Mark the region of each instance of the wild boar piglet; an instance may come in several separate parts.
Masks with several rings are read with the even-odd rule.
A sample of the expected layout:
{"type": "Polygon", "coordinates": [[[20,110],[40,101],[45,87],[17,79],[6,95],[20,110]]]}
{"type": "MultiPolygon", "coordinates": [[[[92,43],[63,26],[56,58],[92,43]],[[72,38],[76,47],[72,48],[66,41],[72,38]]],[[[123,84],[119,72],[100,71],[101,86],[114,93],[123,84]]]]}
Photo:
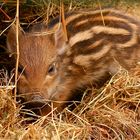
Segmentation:
{"type": "MultiPolygon", "coordinates": [[[[19,62],[19,71],[18,90],[18,94],[25,99],[25,102],[29,104],[35,108],[40,108],[41,112],[41,115],[46,115],[51,111],[51,107],[48,107],[53,103],[53,108],[57,107],[58,111],[61,111],[67,101],[71,101],[75,93],[74,91],[81,88],[89,86],[93,83],[93,84],[102,82],[109,75],[113,75],[119,70],[121,66],[128,70],[135,67],[138,63],[140,59],[140,22],[133,17],[122,12],[116,10],[110,9],[102,9],[104,10],[88,11],[78,11],[66,13],[65,18],[68,40],[67,42],[65,39],[65,34],[62,27],[63,27],[59,22],[59,16],[53,20],[47,25],[40,24],[35,27],[34,26],[30,32],[24,32],[20,29],[19,38],[20,57],[19,62]],[[56,31],[50,34],[49,35],[48,31],[56,31]],[[37,31],[40,35],[36,34],[37,31]]],[[[14,27],[11,27],[7,39],[7,45],[9,50],[12,54],[16,53],[16,39],[15,37],[16,33],[14,27]]]]}

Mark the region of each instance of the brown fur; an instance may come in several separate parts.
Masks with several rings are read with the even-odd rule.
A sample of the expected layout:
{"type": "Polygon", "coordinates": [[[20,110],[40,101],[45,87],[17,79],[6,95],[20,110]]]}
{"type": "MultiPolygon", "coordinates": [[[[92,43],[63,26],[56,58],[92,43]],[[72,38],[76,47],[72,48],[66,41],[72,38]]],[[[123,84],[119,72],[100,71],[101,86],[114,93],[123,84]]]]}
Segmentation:
{"type": "MultiPolygon", "coordinates": [[[[112,75],[116,73],[121,66],[129,70],[137,65],[140,58],[140,22],[136,20],[130,16],[123,14],[117,11],[106,9],[102,11],[103,17],[100,10],[94,11],[81,12],[77,12],[71,13],[66,16],[66,25],[68,36],[68,42],[65,41],[65,36],[61,27],[61,24],[58,24],[57,18],[48,25],[48,28],[39,31],[40,35],[39,36],[35,34],[36,30],[36,27],[29,33],[20,32],[19,40],[20,46],[20,67],[25,69],[19,78],[18,85],[18,91],[21,96],[24,97],[27,102],[35,103],[37,108],[39,102],[41,102],[45,105],[42,109],[42,114],[45,115],[50,111],[50,107],[46,106],[46,104],[50,104],[50,102],[54,102],[53,106],[58,108],[59,112],[63,107],[63,106],[67,101],[71,99],[75,90],[81,88],[91,85],[91,83],[102,82],[105,77],[110,74],[112,75]],[[55,29],[55,33],[51,34],[46,33],[55,29]]],[[[15,29],[12,27],[9,32],[7,42],[9,50],[13,53],[15,50],[16,45],[15,42],[15,29]]]]}

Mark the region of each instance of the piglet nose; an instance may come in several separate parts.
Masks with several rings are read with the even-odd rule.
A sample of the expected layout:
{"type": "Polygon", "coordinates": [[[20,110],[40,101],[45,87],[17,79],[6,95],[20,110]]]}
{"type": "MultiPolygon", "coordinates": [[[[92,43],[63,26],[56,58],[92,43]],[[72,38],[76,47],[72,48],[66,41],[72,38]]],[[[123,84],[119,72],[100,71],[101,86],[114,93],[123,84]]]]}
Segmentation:
{"type": "Polygon", "coordinates": [[[31,101],[32,101],[43,102],[41,101],[45,102],[45,99],[40,95],[33,95],[31,99],[31,101]]]}
{"type": "Polygon", "coordinates": [[[32,95],[32,96],[29,101],[28,101],[24,103],[26,107],[32,109],[36,108],[40,108],[48,104],[48,103],[45,98],[44,98],[40,95],[32,95]]]}

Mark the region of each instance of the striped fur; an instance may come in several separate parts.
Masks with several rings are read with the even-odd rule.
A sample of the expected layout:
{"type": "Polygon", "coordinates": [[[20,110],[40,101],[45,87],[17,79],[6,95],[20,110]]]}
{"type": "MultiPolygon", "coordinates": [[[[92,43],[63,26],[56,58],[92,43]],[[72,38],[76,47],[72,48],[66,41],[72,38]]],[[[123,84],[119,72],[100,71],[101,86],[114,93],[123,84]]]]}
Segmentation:
{"type": "MultiPolygon", "coordinates": [[[[116,73],[121,66],[129,70],[130,69],[135,67],[139,63],[140,59],[140,22],[131,16],[129,16],[118,11],[110,9],[102,9],[104,10],[90,11],[79,11],[66,14],[66,26],[68,38],[68,42],[65,41],[64,33],[62,26],[59,22],[59,18],[55,19],[46,26],[38,25],[38,27],[33,27],[29,33],[20,33],[19,39],[20,47],[20,65],[24,70],[19,79],[18,86],[18,90],[19,94],[25,98],[27,102],[36,103],[37,107],[39,103],[43,102],[43,105],[47,103],[50,104],[50,101],[54,103],[54,107],[58,107],[58,111],[62,109],[64,104],[74,96],[75,90],[80,89],[87,86],[105,81],[106,77],[111,74],[112,75],[116,73]],[[34,32],[39,32],[39,36],[34,32]]],[[[15,50],[15,40],[14,36],[15,32],[12,28],[9,32],[7,42],[9,50],[13,53],[15,50]]],[[[45,105],[42,110],[42,114],[47,114],[50,110],[49,106],[45,105]]]]}

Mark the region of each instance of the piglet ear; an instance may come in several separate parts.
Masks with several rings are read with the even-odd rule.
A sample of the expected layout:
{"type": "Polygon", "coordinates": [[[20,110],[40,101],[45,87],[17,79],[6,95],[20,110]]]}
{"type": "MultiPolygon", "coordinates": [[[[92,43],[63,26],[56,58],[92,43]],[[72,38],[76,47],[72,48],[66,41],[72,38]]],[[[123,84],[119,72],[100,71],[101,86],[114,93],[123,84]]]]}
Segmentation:
{"type": "MultiPolygon", "coordinates": [[[[7,47],[9,52],[11,53],[15,53],[16,51],[16,26],[14,25],[12,25],[7,35],[7,47]]],[[[20,37],[23,36],[24,33],[22,29],[19,27],[19,35],[20,37]]]]}
{"type": "Polygon", "coordinates": [[[55,45],[58,50],[58,54],[60,55],[66,52],[66,50],[68,46],[68,42],[66,38],[66,35],[64,31],[61,22],[59,26],[59,27],[55,33],[55,45]]]}

